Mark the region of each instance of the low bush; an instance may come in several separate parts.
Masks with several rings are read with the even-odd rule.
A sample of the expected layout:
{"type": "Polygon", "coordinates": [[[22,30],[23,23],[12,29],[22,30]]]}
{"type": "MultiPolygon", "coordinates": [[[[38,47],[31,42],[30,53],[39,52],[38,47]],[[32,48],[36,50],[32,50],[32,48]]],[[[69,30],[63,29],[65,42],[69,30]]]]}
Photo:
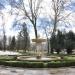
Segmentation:
{"type": "Polygon", "coordinates": [[[20,67],[33,68],[43,68],[44,67],[44,63],[42,62],[31,62],[19,61],[0,61],[0,65],[11,66],[16,67],[20,67]]]}
{"type": "Polygon", "coordinates": [[[22,61],[16,60],[16,57],[14,56],[7,56],[1,57],[0,55],[0,65],[11,66],[15,67],[19,67],[32,68],[53,68],[62,67],[75,66],[75,60],[70,58],[68,60],[67,58],[69,57],[65,56],[64,57],[62,60],[58,60],[44,61],[39,60],[33,61],[22,61]],[[70,59],[71,59],[71,60],[70,61],[70,59]]]}
{"type": "Polygon", "coordinates": [[[47,66],[48,68],[53,67],[51,68],[63,67],[75,66],[75,61],[58,61],[56,62],[48,62],[47,66]]]}
{"type": "Polygon", "coordinates": [[[16,56],[11,56],[5,55],[1,55],[0,58],[1,61],[7,61],[16,60],[16,56]]]}
{"type": "Polygon", "coordinates": [[[56,67],[54,68],[59,67],[64,67],[71,66],[75,66],[75,62],[72,61],[68,62],[70,61],[66,61],[60,62],[61,61],[55,62],[49,62],[45,64],[44,62],[30,62],[16,61],[0,61],[0,65],[11,66],[16,67],[20,67],[33,68],[42,68],[47,67],[45,68],[49,67],[47,68],[56,67]]]}
{"type": "Polygon", "coordinates": [[[64,62],[58,61],[53,61],[46,63],[48,62],[44,63],[46,62],[32,62],[18,61],[0,61],[0,65],[11,66],[16,67],[20,67],[33,68],[53,68],[62,67],[75,66],[75,61],[62,61],[64,62]]]}

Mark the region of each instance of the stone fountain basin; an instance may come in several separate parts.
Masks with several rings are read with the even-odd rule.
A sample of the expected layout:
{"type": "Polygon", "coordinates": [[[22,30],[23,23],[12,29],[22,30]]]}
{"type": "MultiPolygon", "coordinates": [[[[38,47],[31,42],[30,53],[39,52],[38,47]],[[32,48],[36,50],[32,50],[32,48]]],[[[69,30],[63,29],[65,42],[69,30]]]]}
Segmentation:
{"type": "Polygon", "coordinates": [[[36,57],[24,56],[20,56],[16,58],[19,60],[30,61],[49,61],[56,60],[60,60],[62,58],[55,56],[57,57],[46,57],[42,56],[41,58],[37,59],[36,57]]]}

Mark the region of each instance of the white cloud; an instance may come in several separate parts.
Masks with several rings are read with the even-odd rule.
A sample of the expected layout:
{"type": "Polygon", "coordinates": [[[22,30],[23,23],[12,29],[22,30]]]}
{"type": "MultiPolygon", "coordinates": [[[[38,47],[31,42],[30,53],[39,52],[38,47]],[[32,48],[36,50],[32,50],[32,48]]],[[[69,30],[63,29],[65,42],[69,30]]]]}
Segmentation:
{"type": "MultiPolygon", "coordinates": [[[[8,8],[3,10],[5,22],[6,35],[10,36],[10,35],[14,36],[12,35],[17,35],[18,33],[18,31],[13,31],[15,30],[11,29],[12,27],[12,23],[14,19],[15,16],[10,16],[12,15],[8,14],[8,10],[12,9],[9,7],[11,6],[6,6],[6,8],[8,8]]],[[[43,15],[46,17],[49,16],[50,13],[52,18],[53,16],[52,15],[54,14],[52,9],[51,8],[51,0],[44,0],[43,4],[42,2],[43,10],[44,11],[40,11],[44,14],[40,16],[44,16],[43,15]]],[[[75,26],[74,28],[75,20],[75,13],[73,13],[68,19],[72,26],[73,24],[73,27],[71,28],[66,29],[68,30],[73,30],[75,33],[75,26]]],[[[31,27],[30,31],[31,29],[30,34],[31,39],[36,37],[35,36],[35,35],[33,27],[32,29],[31,27]]],[[[42,36],[40,37],[45,37],[42,33],[41,29],[38,33],[42,36]]],[[[0,19],[0,24],[2,24],[1,17],[0,19]]],[[[67,13],[71,11],[66,11],[65,16],[66,14],[67,13]]],[[[63,27],[62,25],[61,29],[65,28],[63,27]]],[[[0,27],[2,27],[1,25],[0,27]]]]}

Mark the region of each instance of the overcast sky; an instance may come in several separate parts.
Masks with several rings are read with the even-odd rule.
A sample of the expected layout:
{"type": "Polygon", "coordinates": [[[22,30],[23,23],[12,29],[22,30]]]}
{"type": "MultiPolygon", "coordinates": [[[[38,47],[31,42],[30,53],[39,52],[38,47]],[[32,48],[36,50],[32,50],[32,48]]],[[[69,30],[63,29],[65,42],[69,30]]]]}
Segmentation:
{"type": "MultiPolygon", "coordinates": [[[[5,8],[4,9],[2,9],[4,7],[0,6],[0,8],[1,10],[0,11],[3,12],[3,15],[4,15],[4,21],[5,21],[5,30],[6,30],[6,34],[7,36],[10,36],[10,35],[12,36],[15,35],[16,36],[18,34],[18,31],[12,28],[12,26],[15,18],[15,15],[12,16],[8,12],[11,10],[10,6],[8,5],[8,3],[6,2],[6,0],[0,0],[0,5],[2,4],[5,5],[5,8]]],[[[75,32],[75,14],[74,11],[75,11],[75,0],[72,0],[72,3],[70,4],[71,5],[66,8],[66,11],[65,14],[71,12],[72,11],[74,12],[68,17],[68,20],[70,22],[71,25],[66,26],[64,24],[58,27],[58,28],[60,28],[60,30],[63,30],[66,29],[68,31],[71,30],[75,32]]],[[[46,16],[47,18],[48,14],[53,14],[53,13],[50,7],[52,6],[50,5],[50,0],[45,0],[43,1],[42,6],[44,6],[45,7],[44,10],[42,12],[44,14],[44,17],[46,16]]],[[[30,36],[31,36],[31,38],[34,38],[34,30],[32,26],[30,27],[30,36]]],[[[1,20],[1,16],[0,16],[0,31],[1,31],[0,34],[3,32],[1,31],[2,30],[2,23],[3,21],[1,20]]],[[[41,33],[40,32],[42,32],[42,30],[39,30],[39,32],[38,32],[40,35],[44,37],[43,34],[41,33]]],[[[38,21],[39,22],[39,21],[38,21]]],[[[38,23],[39,24],[39,23],[38,23]]]]}

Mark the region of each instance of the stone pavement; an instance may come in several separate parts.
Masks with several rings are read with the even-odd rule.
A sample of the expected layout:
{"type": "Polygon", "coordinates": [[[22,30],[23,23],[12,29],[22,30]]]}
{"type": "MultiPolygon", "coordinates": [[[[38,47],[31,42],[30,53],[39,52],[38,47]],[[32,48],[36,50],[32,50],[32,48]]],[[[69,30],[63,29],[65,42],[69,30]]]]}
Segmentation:
{"type": "Polygon", "coordinates": [[[34,69],[35,68],[31,69],[33,68],[27,69],[29,68],[25,69],[27,68],[20,68],[10,67],[0,66],[0,75],[75,75],[75,68],[50,68],[46,69],[42,68],[44,69],[38,69],[40,68],[34,69]]]}

